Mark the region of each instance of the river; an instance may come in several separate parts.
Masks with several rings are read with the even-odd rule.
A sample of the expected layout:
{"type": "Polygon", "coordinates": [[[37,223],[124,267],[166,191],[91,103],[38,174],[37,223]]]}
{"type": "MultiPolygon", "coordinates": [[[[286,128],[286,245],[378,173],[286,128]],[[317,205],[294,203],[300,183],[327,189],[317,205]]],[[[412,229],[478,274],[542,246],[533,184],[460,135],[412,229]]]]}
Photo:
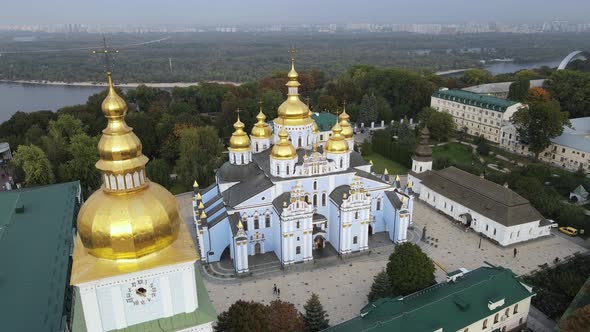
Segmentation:
{"type": "MultiPolygon", "coordinates": [[[[50,110],[55,111],[65,106],[85,103],[90,95],[103,91],[104,87],[80,86],[66,86],[52,85],[12,83],[0,82],[0,123],[9,119],[11,115],[18,111],[30,112],[40,110],[50,110]]],[[[524,69],[538,68],[542,66],[557,67],[560,60],[553,61],[530,63],[522,63],[505,62],[493,63],[486,66],[486,69],[494,74],[509,73],[524,69]]]]}

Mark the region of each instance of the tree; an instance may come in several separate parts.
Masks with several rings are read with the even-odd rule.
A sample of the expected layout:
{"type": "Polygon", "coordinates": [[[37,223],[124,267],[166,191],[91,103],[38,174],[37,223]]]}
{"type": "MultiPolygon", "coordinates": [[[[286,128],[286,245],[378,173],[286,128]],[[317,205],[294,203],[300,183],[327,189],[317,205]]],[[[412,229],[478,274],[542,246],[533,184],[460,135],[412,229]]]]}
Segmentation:
{"type": "Polygon", "coordinates": [[[482,156],[486,156],[489,155],[490,149],[489,143],[485,139],[481,139],[477,145],[476,151],[482,156]]]}
{"type": "Polygon", "coordinates": [[[539,87],[534,87],[530,89],[529,88],[528,95],[526,101],[526,102],[530,103],[543,102],[547,102],[551,100],[551,96],[548,91],[543,88],[539,87]]]}
{"type": "Polygon", "coordinates": [[[171,182],[170,176],[171,172],[170,166],[166,162],[165,160],[161,159],[152,159],[146,166],[146,172],[149,179],[167,188],[170,188],[171,182]]]}
{"type": "Polygon", "coordinates": [[[558,101],[562,109],[570,114],[571,118],[585,117],[590,115],[590,73],[584,73],[576,71],[566,70],[557,70],[544,83],[544,87],[549,91],[552,97],[558,101]]]}
{"type": "Polygon", "coordinates": [[[221,154],[223,147],[219,140],[216,128],[208,126],[203,127],[190,127],[180,130],[178,147],[179,151],[179,157],[176,163],[176,171],[188,190],[195,179],[205,187],[214,180],[214,170],[219,167],[222,162],[221,158],[221,154]]]}
{"type": "Polygon", "coordinates": [[[44,150],[47,154],[47,156],[52,163],[55,170],[57,170],[59,166],[68,160],[71,159],[68,148],[69,147],[71,138],[79,134],[84,134],[82,122],[78,119],[68,114],[62,114],[55,120],[50,121],[48,125],[48,132],[47,136],[43,137],[43,142],[44,150]]]}
{"type": "Polygon", "coordinates": [[[491,73],[489,71],[480,69],[470,69],[465,71],[461,78],[462,81],[469,85],[477,85],[489,82],[491,81],[492,77],[491,73]]]}
{"type": "Polygon", "coordinates": [[[292,303],[286,302],[279,300],[273,300],[268,307],[268,316],[269,326],[271,331],[291,331],[289,332],[305,331],[305,322],[301,314],[292,303]]]}
{"type": "Polygon", "coordinates": [[[25,186],[33,186],[44,185],[54,183],[55,179],[51,164],[43,151],[38,147],[34,145],[20,145],[15,153],[11,162],[23,169],[25,176],[24,182],[25,186]]]}
{"type": "Polygon", "coordinates": [[[304,306],[305,312],[304,316],[305,324],[309,332],[315,332],[320,331],[329,327],[329,322],[328,315],[320,302],[318,295],[314,293],[312,295],[304,306]]]}
{"type": "Polygon", "coordinates": [[[377,97],[374,94],[370,95],[364,95],[362,99],[361,105],[358,117],[358,123],[364,123],[366,127],[370,126],[371,122],[377,121],[378,115],[378,104],[377,97]]]}
{"type": "Polygon", "coordinates": [[[422,251],[418,245],[411,243],[405,243],[396,247],[395,251],[390,255],[387,267],[387,273],[389,276],[394,295],[407,295],[435,284],[434,273],[435,269],[432,260],[422,251]]]}
{"type": "Polygon", "coordinates": [[[59,179],[62,181],[68,181],[79,180],[83,189],[97,189],[101,184],[100,171],[94,166],[99,158],[98,149],[97,150],[98,141],[98,137],[91,137],[83,133],[75,135],[71,138],[71,142],[68,148],[69,153],[73,158],[59,166],[59,179]]]}
{"type": "Polygon", "coordinates": [[[389,276],[385,270],[383,270],[374,277],[374,281],[371,287],[370,293],[368,295],[368,302],[372,302],[380,298],[383,298],[393,296],[392,285],[389,276]]]}
{"type": "Polygon", "coordinates": [[[439,112],[434,109],[430,107],[426,107],[418,114],[418,118],[420,122],[426,124],[430,132],[430,137],[442,142],[443,141],[447,141],[454,136],[456,127],[455,122],[452,116],[448,113],[443,112],[439,112]]]}
{"type": "Polygon", "coordinates": [[[563,320],[559,322],[559,326],[563,332],[567,332],[586,331],[590,330],[590,304],[576,309],[573,313],[563,320]]]}
{"type": "Polygon", "coordinates": [[[239,331],[254,332],[259,332],[272,331],[268,319],[268,309],[263,304],[251,301],[247,302],[242,300],[238,300],[229,307],[227,311],[221,313],[218,317],[218,321],[213,330],[217,332],[235,332],[239,331]]]}
{"type": "Polygon", "coordinates": [[[530,87],[530,79],[520,78],[510,84],[509,88],[508,99],[521,102],[527,98],[530,87]]]}
{"type": "Polygon", "coordinates": [[[529,145],[529,150],[535,154],[535,158],[538,159],[538,155],[548,147],[551,143],[550,139],[558,136],[562,134],[564,126],[572,127],[568,119],[568,113],[561,111],[559,104],[555,101],[549,101],[547,102],[540,102],[532,103],[528,106],[522,107],[512,115],[510,119],[516,128],[521,140],[529,145]]]}

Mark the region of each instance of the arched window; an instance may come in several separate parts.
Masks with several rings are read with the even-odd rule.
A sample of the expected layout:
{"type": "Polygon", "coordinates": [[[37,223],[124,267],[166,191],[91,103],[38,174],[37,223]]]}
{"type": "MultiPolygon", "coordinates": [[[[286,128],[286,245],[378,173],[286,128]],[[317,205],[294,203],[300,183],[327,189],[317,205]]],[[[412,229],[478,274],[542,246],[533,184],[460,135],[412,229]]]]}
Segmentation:
{"type": "Polygon", "coordinates": [[[296,254],[300,254],[301,252],[301,248],[302,247],[298,246],[296,248],[296,254]]]}
{"type": "Polygon", "coordinates": [[[505,316],[508,317],[510,313],[510,309],[508,308],[506,308],[505,312],[505,316]]]}
{"type": "Polygon", "coordinates": [[[286,174],[290,174],[289,169],[289,165],[287,165],[286,168],[286,174]]]}
{"type": "Polygon", "coordinates": [[[270,228],[271,226],[271,219],[270,214],[266,214],[265,217],[265,226],[266,228],[270,228]]]}
{"type": "Polygon", "coordinates": [[[517,314],[518,312],[518,304],[516,304],[513,311],[513,314],[517,314]]]}
{"type": "Polygon", "coordinates": [[[305,198],[305,202],[309,204],[310,203],[309,199],[309,195],[306,195],[305,198]]]}
{"type": "Polygon", "coordinates": [[[485,319],[483,322],[483,324],[482,329],[486,329],[487,327],[487,321],[489,320],[485,319]]]}
{"type": "Polygon", "coordinates": [[[276,173],[279,174],[280,174],[280,168],[278,164],[276,167],[276,173]]]}
{"type": "Polygon", "coordinates": [[[423,167],[421,165],[420,168],[420,172],[422,172],[423,167]]]}
{"type": "Polygon", "coordinates": [[[313,206],[316,207],[317,207],[317,194],[314,194],[313,197],[313,206]]]}
{"type": "Polygon", "coordinates": [[[494,233],[492,234],[496,235],[496,228],[494,228],[494,233]]]}
{"type": "Polygon", "coordinates": [[[300,136],[298,139],[298,147],[301,147],[302,145],[302,140],[300,136]]]}
{"type": "Polygon", "coordinates": [[[358,242],[358,238],[359,237],[355,236],[353,238],[353,244],[357,244],[358,242]]]}
{"type": "Polygon", "coordinates": [[[359,212],[357,211],[355,211],[354,218],[357,219],[359,218],[359,212]]]}
{"type": "Polygon", "coordinates": [[[494,317],[494,324],[499,322],[499,313],[497,313],[494,317]]]}
{"type": "Polygon", "coordinates": [[[300,221],[297,221],[296,224],[296,229],[299,229],[300,227],[300,221]]]}
{"type": "Polygon", "coordinates": [[[326,206],[326,193],[322,193],[322,206],[326,206]]]}
{"type": "Polygon", "coordinates": [[[257,229],[255,230],[259,229],[259,218],[260,217],[256,216],[254,218],[254,229],[257,229]]]}
{"type": "Polygon", "coordinates": [[[241,158],[241,164],[242,164],[246,163],[244,161],[244,156],[242,153],[241,158]]]}
{"type": "Polygon", "coordinates": [[[317,181],[316,179],[313,183],[313,189],[316,190],[317,190],[317,181]]]}
{"type": "Polygon", "coordinates": [[[376,205],[376,209],[377,211],[381,210],[381,198],[378,198],[377,201],[376,205]]]}
{"type": "Polygon", "coordinates": [[[248,223],[246,218],[245,217],[242,221],[243,226],[243,230],[246,231],[248,230],[248,223]]]}
{"type": "Polygon", "coordinates": [[[341,158],[340,161],[340,168],[343,168],[343,158],[341,158]]]}

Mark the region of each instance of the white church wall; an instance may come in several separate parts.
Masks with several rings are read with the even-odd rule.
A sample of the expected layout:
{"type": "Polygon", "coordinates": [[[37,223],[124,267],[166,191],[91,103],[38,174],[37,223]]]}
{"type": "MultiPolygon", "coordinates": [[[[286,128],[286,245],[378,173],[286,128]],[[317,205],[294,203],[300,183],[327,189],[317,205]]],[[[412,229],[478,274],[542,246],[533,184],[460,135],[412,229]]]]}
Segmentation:
{"type": "Polygon", "coordinates": [[[327,234],[330,242],[333,247],[338,251],[340,251],[340,219],[338,207],[334,203],[331,199],[329,202],[330,217],[328,220],[328,230],[327,234]]]}
{"type": "MultiPolygon", "coordinates": [[[[213,227],[209,227],[210,238],[211,242],[211,246],[208,257],[208,262],[218,262],[220,259],[223,252],[230,244],[232,235],[230,227],[228,218],[226,218],[217,224],[213,227]]],[[[209,250],[209,248],[205,248],[205,252],[209,250]]]]}

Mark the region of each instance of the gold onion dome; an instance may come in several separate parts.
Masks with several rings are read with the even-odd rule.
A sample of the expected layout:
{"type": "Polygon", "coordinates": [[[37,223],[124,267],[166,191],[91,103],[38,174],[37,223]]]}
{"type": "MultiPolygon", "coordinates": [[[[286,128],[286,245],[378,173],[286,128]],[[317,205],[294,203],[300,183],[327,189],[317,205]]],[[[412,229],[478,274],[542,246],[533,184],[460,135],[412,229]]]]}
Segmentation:
{"type": "Polygon", "coordinates": [[[271,137],[272,135],[272,131],[270,127],[266,122],[266,117],[262,111],[262,107],[256,117],[257,121],[257,122],[252,129],[251,134],[252,137],[256,138],[267,139],[271,137]]]}
{"type": "Polygon", "coordinates": [[[274,144],[271,152],[271,156],[275,159],[294,159],[297,155],[296,150],[288,139],[288,134],[284,127],[278,132],[279,140],[276,144],[274,144]]]}
{"type": "Polygon", "coordinates": [[[102,173],[103,181],[109,181],[110,185],[104,184],[101,189],[92,194],[82,207],[78,215],[77,225],[80,238],[85,248],[90,254],[99,258],[114,259],[135,259],[158,251],[172,244],[178,236],[180,224],[177,202],[174,196],[163,187],[144,178],[147,159],[142,153],[141,142],[124,120],[127,109],[126,103],[114,90],[110,71],[108,77],[108,94],[102,104],[102,110],[108,122],[98,145],[101,159],[95,165],[102,173]]]}
{"type": "Polygon", "coordinates": [[[234,124],[235,130],[230,139],[229,144],[229,150],[234,151],[242,151],[250,149],[250,141],[247,133],[243,130],[245,126],[240,120],[239,114],[237,120],[234,124]]]}
{"type": "Polygon", "coordinates": [[[349,140],[353,139],[353,130],[348,120],[351,117],[346,113],[345,104],[343,106],[343,111],[339,116],[339,120],[340,120],[339,124],[342,129],[342,135],[346,138],[344,139],[349,140]]]}
{"type": "Polygon", "coordinates": [[[333,134],[328,140],[326,144],[326,152],[331,153],[345,153],[349,151],[348,144],[342,134],[342,129],[337,122],[332,129],[333,134]]]}
{"type": "Polygon", "coordinates": [[[284,120],[285,124],[292,126],[310,124],[312,120],[310,116],[311,114],[309,107],[300,100],[297,89],[301,85],[298,81],[298,74],[295,70],[294,63],[294,58],[291,58],[291,69],[288,74],[288,81],[286,84],[288,91],[287,99],[278,107],[278,114],[279,118],[275,119],[275,123],[280,123],[284,120]]]}

